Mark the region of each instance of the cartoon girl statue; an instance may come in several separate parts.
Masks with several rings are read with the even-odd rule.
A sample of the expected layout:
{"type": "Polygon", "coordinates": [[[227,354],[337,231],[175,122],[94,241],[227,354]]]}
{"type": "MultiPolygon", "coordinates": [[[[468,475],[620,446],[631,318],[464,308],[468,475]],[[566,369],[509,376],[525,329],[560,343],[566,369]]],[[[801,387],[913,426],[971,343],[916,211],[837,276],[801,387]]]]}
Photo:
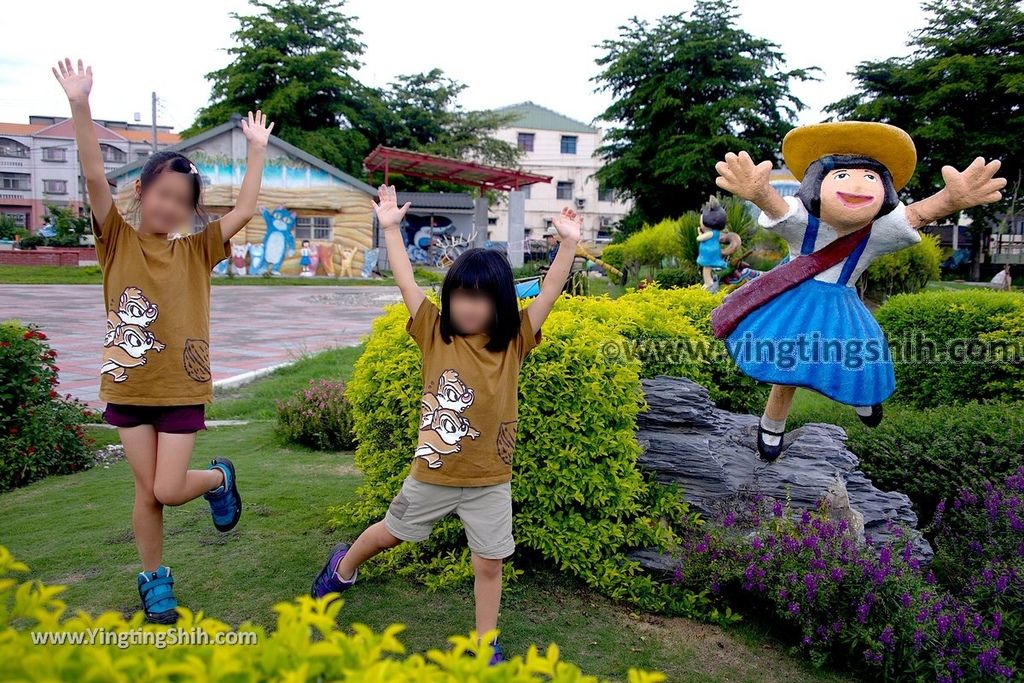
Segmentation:
{"type": "Polygon", "coordinates": [[[730,153],[716,165],[718,186],[761,208],[760,225],[779,234],[789,245],[790,259],[730,293],[712,313],[712,329],[744,374],[773,386],[758,428],[757,447],[761,458],[771,463],[782,454],[785,424],[796,387],[810,388],[840,403],[853,406],[862,422],[875,427],[882,419],[882,402],[895,391],[895,375],[885,335],[856,292],[855,282],[874,259],[920,242],[919,228],[973,206],[999,201],[1006,180],[994,177],[1001,163],[977,158],[962,173],[949,166],[942,167],[945,188],[923,200],[905,206],[896,195],[912,177],[917,159],[914,143],[904,130],[882,123],[848,121],[810,125],[794,129],[784,138],[782,150],[786,165],[801,184],[795,197],[783,197],[769,185],[770,161],[755,164],[746,152],[730,153]]]}
{"type": "Polygon", "coordinates": [[[697,240],[699,244],[697,262],[702,268],[705,289],[713,292],[718,290],[718,283],[714,272],[726,268],[729,264],[723,259],[722,244],[722,231],[726,225],[726,213],[716,197],[712,196],[709,201],[702,209],[698,231],[697,240]]]}
{"type": "Polygon", "coordinates": [[[301,244],[300,254],[301,276],[307,277],[311,277],[312,273],[310,270],[311,259],[310,254],[310,244],[308,240],[303,240],[301,244]]]}

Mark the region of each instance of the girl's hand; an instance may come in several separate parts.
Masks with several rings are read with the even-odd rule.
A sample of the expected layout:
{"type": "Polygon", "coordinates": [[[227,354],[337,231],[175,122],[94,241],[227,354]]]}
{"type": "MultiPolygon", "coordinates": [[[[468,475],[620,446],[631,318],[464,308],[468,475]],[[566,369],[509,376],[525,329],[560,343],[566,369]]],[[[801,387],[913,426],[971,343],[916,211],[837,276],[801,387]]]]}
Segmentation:
{"type": "Polygon", "coordinates": [[[93,84],[91,67],[86,67],[80,58],[77,62],[77,72],[73,67],[70,59],[58,62],[58,67],[53,67],[52,71],[68,97],[69,101],[87,100],[93,84]]]}
{"type": "Polygon", "coordinates": [[[552,223],[562,240],[580,241],[583,217],[578,215],[571,209],[566,206],[561,213],[552,219],[552,223]]]}
{"type": "Polygon", "coordinates": [[[717,186],[732,193],[739,198],[751,201],[757,204],[759,200],[763,199],[770,188],[769,179],[773,165],[771,161],[765,161],[755,165],[752,159],[747,152],[741,151],[738,155],[730,152],[726,154],[725,160],[716,163],[715,168],[719,175],[716,179],[717,186]]]}
{"type": "Polygon", "coordinates": [[[986,164],[984,158],[978,157],[961,173],[951,166],[943,166],[942,175],[946,185],[945,189],[952,204],[950,213],[972,207],[995,202],[1002,200],[1001,190],[1006,184],[1006,179],[993,177],[1002,163],[998,160],[992,160],[986,164]]]}
{"type": "Polygon", "coordinates": [[[411,207],[411,202],[406,202],[402,207],[398,207],[397,202],[397,194],[394,186],[387,186],[381,185],[378,189],[378,202],[373,204],[373,207],[378,219],[378,221],[383,229],[397,227],[400,225],[407,211],[411,207]]]}
{"type": "Polygon", "coordinates": [[[267,126],[267,116],[257,109],[255,116],[252,111],[248,111],[248,120],[243,119],[241,123],[243,133],[246,138],[249,145],[266,148],[270,134],[274,126],[274,122],[267,126]]]}

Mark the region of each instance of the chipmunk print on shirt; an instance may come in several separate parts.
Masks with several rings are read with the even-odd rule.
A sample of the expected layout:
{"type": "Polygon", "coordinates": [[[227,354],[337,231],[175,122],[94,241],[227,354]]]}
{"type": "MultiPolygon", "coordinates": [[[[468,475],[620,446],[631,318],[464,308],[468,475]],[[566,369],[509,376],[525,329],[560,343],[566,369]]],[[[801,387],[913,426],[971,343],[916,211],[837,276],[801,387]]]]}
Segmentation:
{"type": "Polygon", "coordinates": [[[101,373],[109,374],[115,382],[120,383],[129,379],[128,370],[146,364],[146,353],[151,351],[161,352],[167,347],[146,329],[160,316],[158,306],[150,301],[138,287],[126,287],[121,295],[116,310],[108,310],[103,359],[101,373]]]}
{"type": "Polygon", "coordinates": [[[475,391],[463,382],[456,370],[447,368],[439,375],[436,392],[425,391],[422,397],[419,433],[419,443],[415,453],[416,457],[422,458],[430,469],[440,468],[443,464],[442,456],[458,453],[461,448],[461,440],[466,437],[476,439],[480,434],[462,413],[472,405],[475,397],[475,391]]]}

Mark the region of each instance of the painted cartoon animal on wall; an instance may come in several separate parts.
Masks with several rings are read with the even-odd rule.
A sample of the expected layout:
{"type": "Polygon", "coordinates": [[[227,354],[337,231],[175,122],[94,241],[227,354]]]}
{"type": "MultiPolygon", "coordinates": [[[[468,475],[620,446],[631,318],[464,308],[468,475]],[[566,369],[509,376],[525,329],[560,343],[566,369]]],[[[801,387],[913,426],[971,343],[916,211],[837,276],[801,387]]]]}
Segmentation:
{"type": "Polygon", "coordinates": [[[249,272],[250,275],[258,276],[263,275],[266,271],[267,265],[264,256],[265,249],[263,243],[249,244],[249,253],[250,257],[249,272]]]}
{"type": "Polygon", "coordinates": [[[325,276],[334,277],[335,273],[333,255],[335,244],[321,244],[317,244],[317,249],[319,260],[323,265],[325,276]]]}
{"type": "Polygon", "coordinates": [[[231,243],[231,272],[235,275],[246,275],[247,269],[246,257],[249,250],[249,246],[246,242],[241,244],[235,243],[231,243]]]}
{"type": "Polygon", "coordinates": [[[352,264],[356,250],[350,247],[338,249],[341,259],[341,267],[339,273],[339,277],[355,277],[352,268],[352,264]]]}
{"type": "Polygon", "coordinates": [[[272,211],[261,209],[267,227],[265,236],[263,241],[264,253],[263,257],[271,273],[275,275],[280,275],[280,269],[286,258],[292,256],[295,252],[295,240],[293,232],[296,220],[296,214],[283,207],[277,207],[272,211]]]}

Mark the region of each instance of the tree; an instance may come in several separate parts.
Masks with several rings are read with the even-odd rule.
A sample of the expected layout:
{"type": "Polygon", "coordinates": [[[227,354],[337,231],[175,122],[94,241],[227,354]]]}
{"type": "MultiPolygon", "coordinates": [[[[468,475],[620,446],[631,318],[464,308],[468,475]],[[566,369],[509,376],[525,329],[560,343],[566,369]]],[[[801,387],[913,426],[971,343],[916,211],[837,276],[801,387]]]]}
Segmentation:
{"type": "MultiPolygon", "coordinates": [[[[908,56],[858,64],[853,74],[859,91],[827,107],[837,118],[882,121],[905,129],[914,139],[918,154],[918,168],[906,191],[910,197],[920,198],[942,188],[941,167],[947,164],[962,169],[978,156],[1003,160],[1001,173],[1012,184],[1021,172],[1024,147],[1024,13],[1018,0],[930,0],[923,5],[929,16],[927,24],[913,35],[908,45],[914,50],[908,56]]],[[[972,251],[976,254],[974,278],[978,278],[979,253],[994,214],[1006,210],[1007,202],[972,209],[972,251]]]]}
{"type": "Polygon", "coordinates": [[[260,107],[276,125],[281,138],[349,172],[361,173],[361,159],[370,150],[371,140],[381,136],[391,122],[379,93],[360,84],[353,74],[363,65],[360,60],[365,48],[353,18],[343,12],[344,0],[284,0],[280,2],[249,0],[259,13],[249,15],[231,14],[240,24],[232,35],[236,44],[226,50],[233,56],[232,64],[206,75],[212,83],[210,104],[200,110],[193,125],[182,133],[186,137],[223,123],[232,115],[260,107]]]}
{"type": "Polygon", "coordinates": [[[598,153],[606,163],[596,174],[601,186],[614,188],[634,200],[634,215],[623,224],[623,232],[679,214],[700,204],[716,189],[714,163],[730,151],[746,150],[758,159],[776,159],[782,139],[804,104],[790,92],[790,81],[813,79],[816,68],[784,70],[780,46],[736,28],[737,13],[731,0],[699,0],[690,15],[680,14],[662,17],[655,25],[635,18],[620,28],[620,37],[600,43],[605,54],[596,61],[604,70],[594,78],[599,90],[610,92],[616,99],[599,118],[612,124],[598,153]]]}
{"type": "Polygon", "coordinates": [[[67,247],[79,246],[82,238],[90,228],[90,219],[80,215],[74,210],[54,205],[46,205],[47,212],[44,218],[44,224],[52,226],[56,233],[45,241],[50,246],[67,247]]]}
{"type": "MultiPolygon", "coordinates": [[[[401,76],[383,90],[362,84],[355,75],[365,48],[353,18],[344,13],[344,0],[279,0],[249,0],[258,13],[251,15],[232,14],[240,26],[232,35],[236,44],[228,50],[233,63],[206,76],[212,82],[211,103],[199,111],[195,123],[182,134],[188,136],[226,122],[231,115],[259,107],[277,124],[275,130],[281,138],[353,175],[363,176],[362,159],[379,144],[505,165],[514,165],[519,155],[514,145],[493,139],[491,134],[507,120],[494,112],[464,111],[455,101],[465,87],[436,68],[426,73],[401,76]]],[[[426,189],[440,186],[411,178],[406,189],[426,189]]],[[[457,186],[443,183],[449,190],[457,186]]]]}

